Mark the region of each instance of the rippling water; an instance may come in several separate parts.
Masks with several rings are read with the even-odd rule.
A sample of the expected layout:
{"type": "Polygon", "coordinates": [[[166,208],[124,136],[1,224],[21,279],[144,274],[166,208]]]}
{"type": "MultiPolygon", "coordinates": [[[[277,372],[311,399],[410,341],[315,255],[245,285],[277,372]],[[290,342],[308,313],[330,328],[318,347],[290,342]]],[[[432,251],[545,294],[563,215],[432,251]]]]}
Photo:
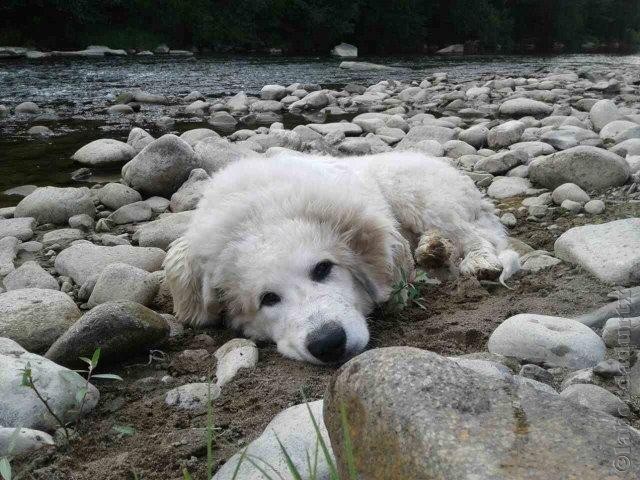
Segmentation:
{"type": "MultiPolygon", "coordinates": [[[[408,56],[358,59],[390,66],[392,70],[352,71],[338,68],[339,59],[328,57],[229,57],[210,56],[189,58],[161,56],[148,57],[62,58],[39,60],[0,60],[0,103],[12,107],[23,101],[33,101],[59,115],[59,120],[46,123],[57,135],[47,140],[32,139],[23,134],[31,124],[13,119],[0,120],[0,190],[27,183],[60,185],[70,183],[68,173],[76,167],[69,158],[77,148],[95,138],[106,137],[125,139],[131,125],[128,120],[110,119],[104,115],[108,95],[139,88],[150,92],[168,95],[184,95],[196,89],[208,97],[227,95],[243,90],[249,93],[257,93],[263,85],[273,83],[286,85],[293,82],[318,83],[324,86],[338,86],[353,82],[369,85],[385,79],[420,80],[431,72],[446,71],[452,81],[473,80],[488,75],[526,76],[539,69],[560,70],[584,66],[605,67],[640,65],[640,56],[568,55],[551,57],[533,56],[488,56],[443,58],[423,56],[408,56]]],[[[0,204],[14,204],[18,199],[0,195],[0,204]]],[[[149,114],[162,114],[162,107],[146,107],[149,114]]],[[[194,123],[178,124],[178,130],[200,126],[194,123]]]]}

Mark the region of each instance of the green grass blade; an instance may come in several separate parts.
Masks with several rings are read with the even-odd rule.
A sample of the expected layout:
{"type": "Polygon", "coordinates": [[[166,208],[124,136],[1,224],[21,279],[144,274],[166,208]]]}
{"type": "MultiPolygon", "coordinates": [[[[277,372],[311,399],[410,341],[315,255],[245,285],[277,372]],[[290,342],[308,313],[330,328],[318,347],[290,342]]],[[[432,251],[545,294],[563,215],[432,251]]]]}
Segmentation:
{"type": "Polygon", "coordinates": [[[280,480],[285,480],[275,469],[275,468],[260,458],[249,455],[247,459],[262,475],[266,477],[267,480],[276,480],[270,475],[261,467],[253,460],[254,458],[262,462],[274,471],[278,476],[280,480]]]}
{"type": "Polygon", "coordinates": [[[114,374],[96,374],[91,377],[93,379],[99,378],[98,379],[114,380],[119,381],[123,381],[122,377],[118,375],[114,374]]]}
{"type": "Polygon", "coordinates": [[[276,439],[285,458],[286,463],[289,470],[294,479],[295,480],[303,480],[297,468],[293,462],[288,452],[282,443],[276,434],[276,439]]]}
{"type": "Polygon", "coordinates": [[[247,451],[246,447],[242,452],[240,458],[239,458],[233,473],[231,480],[236,480],[238,474],[241,466],[246,457],[247,451]]]}
{"type": "Polygon", "coordinates": [[[330,480],[340,480],[337,470],[336,466],[325,442],[320,431],[320,429],[308,403],[306,403],[307,408],[312,422],[315,430],[318,441],[322,450],[324,456],[329,468],[330,480]]]}
{"type": "Polygon", "coordinates": [[[192,478],[189,472],[185,467],[183,470],[183,480],[192,480],[192,478]]]}
{"type": "Polygon", "coordinates": [[[93,369],[95,369],[97,366],[98,365],[101,353],[101,348],[97,348],[94,352],[92,357],[90,363],[93,369]]]}
{"type": "Polygon", "coordinates": [[[343,403],[341,403],[340,408],[340,414],[341,424],[343,435],[344,453],[346,458],[349,477],[350,480],[356,480],[357,476],[356,474],[355,461],[353,451],[352,443],[351,441],[347,419],[346,409],[343,403]]]}

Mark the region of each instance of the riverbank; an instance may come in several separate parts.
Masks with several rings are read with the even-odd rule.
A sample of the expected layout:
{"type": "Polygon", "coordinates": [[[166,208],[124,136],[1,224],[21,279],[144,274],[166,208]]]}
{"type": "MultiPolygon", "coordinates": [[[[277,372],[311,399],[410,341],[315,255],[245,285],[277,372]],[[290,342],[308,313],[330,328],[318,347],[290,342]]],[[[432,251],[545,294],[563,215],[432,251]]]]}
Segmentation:
{"type": "MultiPolygon", "coordinates": [[[[434,462],[421,468],[450,472],[463,457],[467,465],[505,464],[538,480],[578,472],[586,478],[636,478],[638,465],[613,473],[616,424],[628,431],[633,448],[640,448],[640,392],[640,366],[634,354],[619,356],[622,327],[606,315],[575,318],[610,302],[613,286],[637,287],[640,244],[640,75],[628,61],[619,64],[519,67],[518,74],[499,75],[492,65],[478,65],[479,72],[412,70],[395,79],[393,70],[375,70],[375,83],[346,82],[336,87],[305,80],[213,95],[184,80],[179,95],[170,90],[110,86],[110,93],[82,107],[98,116],[96,141],[63,154],[70,167],[83,170],[91,188],[41,189],[21,192],[17,206],[0,209],[4,287],[0,300],[12,323],[0,333],[28,344],[31,351],[70,366],[70,352],[88,349],[108,339],[69,329],[70,324],[91,325],[88,320],[110,322],[111,358],[107,354],[104,371],[120,374],[124,381],[110,384],[96,381],[102,398],[76,427],[78,437],[67,447],[46,446],[14,461],[15,468],[39,479],[73,476],[80,480],[121,478],[178,479],[185,467],[197,478],[206,478],[206,383],[209,377],[221,378],[222,354],[234,332],[216,329],[197,331],[176,324],[160,264],[169,243],[183,232],[206,179],[227,164],[248,156],[317,153],[339,156],[410,150],[445,159],[466,174],[493,201],[521,259],[522,271],[504,286],[468,278],[431,280],[419,287],[421,301],[396,310],[379,310],[372,316],[372,347],[418,347],[448,358],[431,357],[432,370],[409,349],[388,376],[370,373],[375,351],[358,368],[337,370],[284,360],[271,345],[243,344],[255,359],[214,392],[213,411],[216,438],[213,450],[214,471],[257,438],[278,412],[307,400],[334,399],[342,395],[361,406],[349,413],[355,437],[357,466],[385,469],[385,459],[415,465],[413,455],[434,462]],[[403,425],[400,432],[417,432],[416,449],[403,448],[371,455],[373,439],[398,437],[388,426],[403,425]],[[132,327],[133,344],[118,344],[118,333],[131,317],[145,319],[153,329],[153,338],[132,327]],[[41,286],[29,295],[47,305],[38,315],[26,315],[15,292],[41,286]],[[43,332],[37,318],[49,318],[53,307],[69,312],[69,322],[43,332]],[[454,437],[458,455],[424,453],[421,446],[450,443],[454,437]],[[435,404],[448,414],[402,415],[414,407],[425,412],[435,404]],[[380,394],[389,381],[403,398],[380,394]],[[507,439],[483,445],[482,456],[476,451],[477,439],[507,439]],[[346,374],[365,375],[351,385],[343,380],[346,374]],[[175,394],[183,386],[189,390],[188,401],[175,394]],[[137,302],[126,308],[113,306],[124,299],[137,302]],[[386,401],[382,416],[372,400],[386,401]],[[369,395],[355,389],[366,384],[369,395]]],[[[9,130],[29,133],[54,146],[66,133],[41,115],[57,114],[65,108],[12,101],[5,110],[9,130]]],[[[286,445],[304,463],[304,451],[314,447],[314,434],[287,437],[286,445]]],[[[621,290],[615,295],[629,299],[628,315],[640,312],[638,291],[621,290]]],[[[324,411],[332,442],[340,444],[334,409],[324,411]]],[[[263,447],[254,453],[272,463],[282,462],[280,450],[263,447]]],[[[308,423],[297,419],[287,432],[313,432],[308,423]]],[[[33,428],[55,430],[33,415],[23,415],[33,428]]],[[[19,391],[19,377],[6,376],[5,392],[19,391]]],[[[6,405],[3,419],[23,410],[17,400],[6,405]]],[[[624,347],[631,353],[640,347],[640,339],[633,333],[624,347]]],[[[213,478],[228,479],[231,463],[213,478]]],[[[343,451],[336,449],[337,460],[345,467],[343,451]]],[[[49,395],[71,395],[68,391],[52,391],[49,395]]],[[[634,333],[638,320],[629,320],[634,333]]]]}

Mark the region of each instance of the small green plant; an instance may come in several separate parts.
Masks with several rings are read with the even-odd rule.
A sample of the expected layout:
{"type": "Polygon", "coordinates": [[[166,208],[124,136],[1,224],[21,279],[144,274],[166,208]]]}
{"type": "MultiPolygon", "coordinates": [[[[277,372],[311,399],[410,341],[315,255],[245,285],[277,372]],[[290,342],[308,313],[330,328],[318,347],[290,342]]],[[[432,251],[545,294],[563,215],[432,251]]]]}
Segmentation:
{"type": "Polygon", "coordinates": [[[385,307],[392,311],[400,311],[413,304],[424,310],[426,309],[425,305],[422,303],[424,299],[421,296],[419,286],[424,283],[429,279],[425,271],[416,271],[415,277],[410,281],[404,271],[402,274],[402,278],[393,286],[389,301],[385,307]]]}
{"type": "Polygon", "coordinates": [[[119,438],[129,437],[135,435],[136,431],[134,427],[130,425],[114,425],[112,428],[118,435],[119,438]]]}
{"type": "MultiPolygon", "coordinates": [[[[89,390],[89,384],[92,379],[123,380],[118,375],[110,374],[94,374],[93,372],[97,367],[100,359],[101,349],[97,348],[94,352],[91,359],[84,357],[78,357],[83,361],[88,364],[87,370],[76,370],[76,372],[82,373],[86,373],[85,385],[78,390],[75,397],[78,415],[75,422],[76,428],[81,419],[89,390]]],[[[49,403],[50,398],[45,398],[36,385],[38,379],[34,379],[32,369],[30,363],[27,363],[26,367],[20,371],[22,376],[21,385],[30,388],[41,402],[49,413],[63,430],[67,442],[71,441],[67,422],[65,422],[54,412],[49,403]]]]}

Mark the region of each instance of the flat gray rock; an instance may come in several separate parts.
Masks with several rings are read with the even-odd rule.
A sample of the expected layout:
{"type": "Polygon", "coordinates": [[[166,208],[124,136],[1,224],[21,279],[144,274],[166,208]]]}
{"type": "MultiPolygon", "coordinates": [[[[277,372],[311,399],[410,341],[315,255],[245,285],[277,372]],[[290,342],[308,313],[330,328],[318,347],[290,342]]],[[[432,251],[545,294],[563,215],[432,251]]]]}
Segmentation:
{"type": "MultiPolygon", "coordinates": [[[[473,479],[510,480],[518,479],[537,480],[579,478],[583,480],[636,479],[640,473],[640,464],[634,461],[626,471],[618,472],[613,468],[614,448],[602,448],[617,437],[620,427],[615,417],[568,401],[560,396],[536,390],[527,384],[515,384],[478,374],[433,353],[406,347],[392,347],[365,352],[340,368],[328,386],[324,407],[324,416],[342,478],[348,478],[340,410],[345,409],[358,478],[394,480],[423,479],[469,480],[473,479]]],[[[632,452],[640,448],[640,432],[625,425],[625,441],[632,452]]]]}
{"type": "Polygon", "coordinates": [[[577,321],[566,318],[532,314],[519,314],[506,319],[491,335],[488,342],[488,351],[493,353],[516,358],[522,362],[540,364],[550,367],[562,367],[575,370],[594,366],[604,358],[606,349],[602,339],[588,327],[577,321]]]}
{"type": "Polygon", "coordinates": [[[124,245],[109,247],[95,245],[89,242],[82,241],[70,246],[59,253],[55,261],[55,267],[59,274],[71,277],[77,285],[81,285],[88,279],[101,272],[108,265],[115,263],[125,263],[150,272],[160,270],[165,256],[165,252],[157,248],[139,247],[124,245]]]}
{"type": "Polygon", "coordinates": [[[621,417],[628,416],[630,412],[626,404],[615,395],[603,388],[595,385],[583,384],[573,384],[564,389],[560,394],[560,396],[570,401],[581,405],[585,407],[601,411],[611,415],[621,417]]]}
{"type": "Polygon", "coordinates": [[[515,99],[507,100],[500,105],[499,110],[500,114],[508,117],[517,118],[528,116],[539,117],[549,116],[553,111],[553,106],[546,103],[535,100],[524,98],[517,98],[515,99]]]}
{"type": "Polygon", "coordinates": [[[209,400],[213,401],[220,396],[220,389],[216,384],[200,383],[191,383],[174,388],[168,391],[165,397],[165,404],[176,409],[189,411],[204,412],[207,410],[207,404],[209,400]]]}
{"type": "Polygon", "coordinates": [[[572,228],[561,235],[556,241],[554,247],[555,255],[562,260],[579,265],[603,282],[629,286],[636,285],[640,282],[640,218],[628,218],[603,224],[589,225],[572,228]]]}
{"type": "Polygon", "coordinates": [[[635,348],[640,347],[640,317],[618,318],[611,318],[607,320],[602,332],[602,336],[605,343],[608,347],[619,347],[635,348]]]}
{"type": "Polygon", "coordinates": [[[67,224],[69,218],[75,215],[82,214],[87,214],[94,218],[95,214],[95,207],[88,188],[84,187],[78,188],[74,188],[43,187],[37,189],[20,201],[16,208],[14,215],[16,218],[23,217],[32,217],[40,224],[50,223],[57,224],[67,224]]]}
{"type": "Polygon", "coordinates": [[[629,177],[629,166],[623,158],[607,150],[591,146],[577,146],[548,156],[535,159],[530,165],[530,177],[533,182],[547,188],[555,188],[565,183],[573,183],[586,190],[603,190],[609,187],[623,185],[629,177]]]}
{"type": "Polygon", "coordinates": [[[525,195],[527,191],[531,188],[531,184],[529,180],[525,178],[515,177],[496,177],[488,188],[487,193],[491,198],[502,199],[512,197],[525,195]]]}
{"type": "MultiPolygon", "coordinates": [[[[7,427],[17,427],[51,431],[59,427],[58,423],[48,412],[46,408],[31,389],[21,385],[22,377],[19,372],[30,365],[33,380],[41,395],[48,399],[48,403],[57,416],[65,422],[73,422],[78,416],[77,393],[86,386],[86,380],[77,373],[67,369],[41,356],[28,352],[11,340],[0,338],[0,402],[0,425],[7,427]]],[[[89,413],[97,404],[100,396],[98,391],[93,385],[89,384],[82,413],[89,413]]]]}
{"type": "Polygon", "coordinates": [[[112,139],[98,139],[82,147],[73,154],[72,159],[85,165],[96,166],[127,162],[133,158],[137,153],[135,149],[126,143],[112,139]]]}
{"type": "Polygon", "coordinates": [[[26,289],[13,290],[0,294],[0,336],[12,339],[30,351],[41,351],[46,349],[72,325],[82,315],[72,299],[66,294],[52,289],[26,288],[26,289]]]}
{"type": "Polygon", "coordinates": [[[134,234],[134,238],[141,247],[156,247],[165,250],[168,248],[169,244],[181,236],[186,230],[190,222],[193,215],[193,211],[179,212],[181,213],[166,214],[154,221],[141,225],[134,234]]]}
{"type": "Polygon", "coordinates": [[[48,434],[42,431],[25,428],[19,428],[17,432],[15,428],[4,427],[0,427],[0,458],[5,456],[10,457],[33,452],[43,447],[55,445],[53,438],[48,434]]]}
{"type": "Polygon", "coordinates": [[[111,210],[116,210],[125,205],[141,201],[142,197],[137,191],[125,185],[118,183],[108,183],[108,184],[97,190],[97,200],[111,210]]]}
{"type": "Polygon", "coordinates": [[[103,303],[88,312],[68,329],[47,351],[45,357],[50,360],[62,365],[71,366],[79,365],[79,356],[91,357],[96,348],[101,347],[101,362],[108,363],[116,363],[136,353],[143,353],[169,336],[169,325],[161,315],[137,303],[125,301],[103,303]]]}

